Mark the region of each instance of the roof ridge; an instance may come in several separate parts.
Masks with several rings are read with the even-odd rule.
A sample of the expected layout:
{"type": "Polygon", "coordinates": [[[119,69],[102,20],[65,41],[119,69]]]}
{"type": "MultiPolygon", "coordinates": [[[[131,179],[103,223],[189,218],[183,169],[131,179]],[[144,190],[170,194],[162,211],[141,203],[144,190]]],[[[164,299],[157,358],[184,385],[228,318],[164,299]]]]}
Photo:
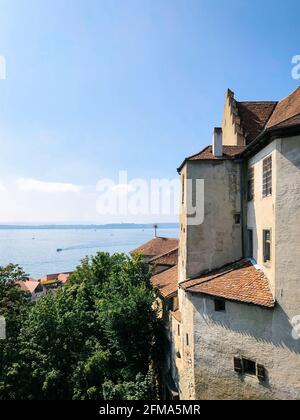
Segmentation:
{"type": "Polygon", "coordinates": [[[250,104],[276,104],[280,101],[237,101],[238,104],[247,104],[245,103],[250,104]]]}
{"type": "Polygon", "coordinates": [[[291,96],[295,93],[300,89],[300,85],[296,88],[289,94],[280,100],[279,99],[278,103],[282,102],[291,96]]]}

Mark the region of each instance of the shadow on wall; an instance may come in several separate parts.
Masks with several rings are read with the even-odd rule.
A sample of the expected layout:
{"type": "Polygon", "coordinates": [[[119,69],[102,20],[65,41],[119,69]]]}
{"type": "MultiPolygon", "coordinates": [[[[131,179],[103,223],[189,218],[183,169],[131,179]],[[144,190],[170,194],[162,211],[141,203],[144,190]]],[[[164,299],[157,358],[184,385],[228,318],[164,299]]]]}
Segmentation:
{"type": "MultiPolygon", "coordinates": [[[[269,309],[255,308],[261,311],[261,316],[256,316],[252,319],[239,317],[235,320],[229,319],[227,318],[222,320],[213,314],[205,314],[205,318],[216,325],[220,326],[228,331],[234,332],[247,337],[254,338],[259,342],[272,344],[272,345],[283,349],[285,348],[296,354],[300,354],[300,339],[296,340],[292,337],[293,328],[294,328],[285,312],[278,303],[273,310],[269,309]]],[[[253,305],[242,304],[236,303],[236,305],[246,305],[255,309],[253,305]]]]}

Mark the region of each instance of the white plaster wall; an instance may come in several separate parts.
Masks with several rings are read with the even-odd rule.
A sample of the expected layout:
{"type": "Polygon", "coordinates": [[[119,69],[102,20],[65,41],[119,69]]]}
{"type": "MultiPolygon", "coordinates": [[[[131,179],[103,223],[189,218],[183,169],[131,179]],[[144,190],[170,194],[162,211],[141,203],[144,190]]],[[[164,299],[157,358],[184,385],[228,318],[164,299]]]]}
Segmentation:
{"type": "Polygon", "coordinates": [[[300,343],[292,339],[290,332],[281,330],[285,325],[284,316],[279,308],[274,310],[264,309],[257,306],[231,302],[226,301],[226,312],[215,312],[213,298],[193,294],[191,298],[194,307],[195,343],[195,399],[300,399],[300,343]],[[240,376],[234,370],[233,357],[244,357],[263,365],[267,370],[267,381],[262,385],[255,376],[240,376]],[[281,328],[277,323],[281,319],[281,328]]]}
{"type": "Polygon", "coordinates": [[[240,197],[240,168],[239,164],[227,160],[213,161],[187,162],[187,174],[189,179],[204,179],[204,220],[203,224],[195,226],[191,225],[186,226],[186,278],[192,277],[205,271],[214,269],[237,260],[242,257],[241,225],[235,224],[235,214],[241,212],[240,197]]]}
{"type": "Polygon", "coordinates": [[[275,290],[275,264],[276,256],[275,249],[276,237],[275,214],[276,181],[277,159],[276,141],[274,141],[249,160],[248,166],[254,168],[254,201],[248,202],[247,209],[247,228],[253,230],[253,257],[262,268],[269,280],[273,291],[275,290]],[[263,161],[267,156],[272,156],[272,185],[273,191],[271,196],[263,198],[263,161]],[[263,229],[271,229],[272,235],[271,261],[266,263],[263,260],[263,229]]]}
{"type": "Polygon", "coordinates": [[[276,162],[278,174],[276,180],[276,202],[275,206],[276,220],[276,258],[275,262],[276,272],[276,298],[282,309],[291,320],[295,316],[300,314],[300,136],[294,137],[277,140],[277,162],[276,162]]]}

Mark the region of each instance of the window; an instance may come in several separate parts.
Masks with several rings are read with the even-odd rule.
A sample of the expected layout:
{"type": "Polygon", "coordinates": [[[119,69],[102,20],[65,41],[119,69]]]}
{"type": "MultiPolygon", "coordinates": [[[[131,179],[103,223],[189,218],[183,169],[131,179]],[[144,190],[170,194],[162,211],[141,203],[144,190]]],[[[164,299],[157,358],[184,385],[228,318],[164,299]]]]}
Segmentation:
{"type": "Polygon", "coordinates": [[[186,345],[189,346],[189,336],[190,335],[186,334],[186,345]]]}
{"type": "Polygon", "coordinates": [[[178,323],[178,336],[180,336],[180,325],[178,323]]]}
{"type": "Polygon", "coordinates": [[[242,214],[238,213],[236,214],[235,215],[235,224],[240,224],[241,222],[241,215],[242,214]]]}
{"type": "Polygon", "coordinates": [[[256,375],[256,364],[255,362],[248,359],[242,359],[243,371],[246,374],[252,375],[256,375]]]}
{"type": "Polygon", "coordinates": [[[182,175],[182,204],[184,204],[185,200],[185,177],[186,176],[182,175]]]}
{"type": "Polygon", "coordinates": [[[269,158],[264,159],[263,164],[263,197],[271,196],[272,194],[272,156],[267,157],[269,158]]]}
{"type": "Polygon", "coordinates": [[[219,299],[215,299],[214,301],[215,309],[216,312],[224,312],[226,309],[226,305],[224,300],[219,299]]]}
{"type": "Polygon", "coordinates": [[[267,375],[267,374],[266,370],[264,366],[253,361],[245,358],[235,357],[234,360],[234,368],[235,372],[241,375],[248,374],[248,375],[257,376],[258,380],[262,382],[266,381],[267,375]]]}
{"type": "Polygon", "coordinates": [[[253,230],[249,229],[248,232],[248,256],[249,258],[253,258],[253,230]]]}
{"type": "Polygon", "coordinates": [[[247,185],[247,197],[248,201],[252,201],[254,198],[254,167],[250,167],[248,170],[247,185]]]}
{"type": "Polygon", "coordinates": [[[263,233],[263,258],[264,262],[269,262],[271,259],[271,231],[269,230],[264,230],[263,233]]]}

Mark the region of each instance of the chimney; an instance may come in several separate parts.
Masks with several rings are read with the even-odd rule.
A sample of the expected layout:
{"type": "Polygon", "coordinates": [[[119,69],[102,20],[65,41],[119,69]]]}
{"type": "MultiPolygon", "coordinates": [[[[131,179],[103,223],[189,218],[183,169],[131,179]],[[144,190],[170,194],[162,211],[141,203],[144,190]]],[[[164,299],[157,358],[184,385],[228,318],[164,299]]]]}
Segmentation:
{"type": "Polygon", "coordinates": [[[223,156],[223,152],[222,135],[222,128],[214,128],[213,133],[212,151],[214,156],[219,158],[223,156]]]}

